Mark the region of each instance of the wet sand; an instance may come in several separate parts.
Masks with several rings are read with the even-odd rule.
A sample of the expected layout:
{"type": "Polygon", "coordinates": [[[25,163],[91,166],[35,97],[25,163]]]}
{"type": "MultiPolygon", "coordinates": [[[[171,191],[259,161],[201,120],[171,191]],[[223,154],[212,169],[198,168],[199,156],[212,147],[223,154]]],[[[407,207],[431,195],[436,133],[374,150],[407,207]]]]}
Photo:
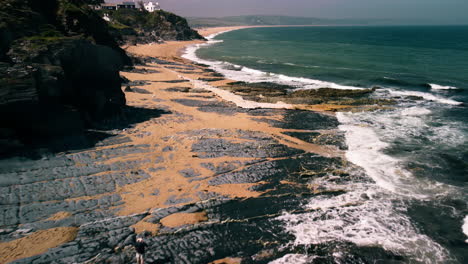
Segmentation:
{"type": "MultiPolygon", "coordinates": [[[[15,238],[14,232],[8,233],[1,239],[9,242],[0,243],[0,258],[10,261],[41,254],[49,248],[68,247],[66,243],[75,239],[76,230],[80,230],[76,239],[80,241],[92,241],[94,237],[118,240],[121,256],[130,256],[131,249],[125,239],[135,234],[148,232],[153,236],[168,234],[180,228],[185,228],[214,220],[202,209],[192,209],[195,205],[201,208],[204,203],[228,199],[241,200],[258,198],[274,189],[273,181],[280,185],[289,183],[283,179],[282,183],[262,175],[273,164],[281,164],[300,153],[305,153],[327,158],[341,157],[342,153],[337,146],[330,144],[315,144],[287,134],[296,132],[309,133],[314,131],[278,125],[285,122],[286,109],[294,109],[290,104],[263,105],[242,101],[234,95],[216,87],[230,81],[226,80],[209,83],[198,79],[212,77],[212,73],[204,67],[181,58],[179,53],[185,46],[200,43],[200,40],[125,47],[127,51],[133,54],[157,58],[165,63],[150,63],[136,68],[147,72],[122,72],[122,76],[132,81],[145,81],[147,85],[130,85],[130,90],[126,89],[127,104],[135,110],[138,118],[148,115],[146,119],[127,128],[113,130],[109,143],[102,143],[94,148],[60,156],[73,165],[64,165],[68,171],[79,171],[96,190],[85,186],[82,192],[76,192],[77,184],[88,186],[84,179],[68,183],[68,178],[42,180],[53,183],[53,195],[38,199],[41,206],[49,206],[43,217],[36,216],[28,220],[4,221],[11,226],[25,223],[32,227],[30,232],[19,238],[15,238]],[[100,224],[110,220],[110,226],[118,224],[120,234],[117,238],[104,232],[98,235],[85,231],[95,225],[100,224]],[[57,229],[45,229],[59,226],[66,231],[59,240],[57,229]],[[83,209],[71,209],[71,204],[82,204],[83,209]],[[72,224],[81,227],[73,229],[72,224]]],[[[242,27],[229,28],[212,28],[199,31],[205,36],[242,27]]],[[[333,135],[333,126],[325,122],[316,129],[333,135]]],[[[77,252],[66,256],[82,260],[91,256],[77,252]]],[[[318,117],[315,113],[305,113],[298,111],[296,115],[310,115],[310,119],[318,117]]],[[[229,258],[224,262],[215,263],[239,263],[237,258],[229,258]]],[[[97,245],[93,252],[103,251],[97,245]]]]}

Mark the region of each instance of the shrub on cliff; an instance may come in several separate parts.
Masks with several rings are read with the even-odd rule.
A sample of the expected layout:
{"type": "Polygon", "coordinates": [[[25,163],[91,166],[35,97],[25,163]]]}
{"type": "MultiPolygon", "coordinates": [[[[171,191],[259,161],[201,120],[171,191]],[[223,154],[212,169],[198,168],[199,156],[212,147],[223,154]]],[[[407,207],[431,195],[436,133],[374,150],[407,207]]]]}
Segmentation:
{"type": "Polygon", "coordinates": [[[120,9],[118,10],[109,12],[111,20],[110,25],[115,29],[120,31],[124,37],[132,37],[136,38],[136,42],[152,42],[162,40],[183,40],[204,39],[198,32],[190,28],[186,19],[169,12],[163,10],[159,10],[154,12],[148,12],[144,10],[120,9]],[[132,31],[128,31],[128,27],[132,29],[132,31]]]}

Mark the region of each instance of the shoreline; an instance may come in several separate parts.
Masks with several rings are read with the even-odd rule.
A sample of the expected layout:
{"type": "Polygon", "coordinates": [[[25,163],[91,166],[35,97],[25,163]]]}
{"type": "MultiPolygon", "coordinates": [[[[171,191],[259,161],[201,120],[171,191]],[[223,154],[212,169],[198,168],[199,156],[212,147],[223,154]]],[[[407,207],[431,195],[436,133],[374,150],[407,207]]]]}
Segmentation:
{"type": "MultiPolygon", "coordinates": [[[[345,104],[324,103],[318,104],[288,103],[278,100],[274,103],[266,102],[259,102],[250,100],[246,100],[237,94],[218,87],[223,86],[238,81],[227,78],[223,78],[223,80],[206,83],[197,82],[197,85],[205,87],[211,86],[211,91],[215,92],[226,100],[235,103],[238,107],[253,108],[269,108],[296,109],[320,112],[326,114],[333,114],[333,112],[347,110],[355,108],[354,106],[345,104]]],[[[205,44],[206,41],[197,40],[193,41],[169,41],[162,44],[150,44],[125,47],[127,52],[142,56],[153,56],[157,53],[157,57],[190,64],[197,64],[197,63],[183,56],[187,48],[194,45],[205,44]]],[[[199,31],[200,34],[205,37],[226,33],[231,31],[252,28],[275,27],[294,27],[296,26],[283,25],[281,26],[245,26],[223,27],[206,28],[199,31]]],[[[196,80],[200,76],[185,76],[186,80],[196,80]]],[[[363,106],[364,111],[367,108],[372,109],[372,106],[363,106]]],[[[306,26],[314,27],[314,25],[302,25],[306,26]]]]}
{"type": "MultiPolygon", "coordinates": [[[[0,257],[7,262],[22,259],[25,263],[45,259],[53,252],[54,259],[81,262],[94,258],[105,260],[118,255],[127,260],[132,257],[132,248],[125,241],[138,234],[146,234],[148,239],[172,238],[171,233],[181,230],[224,223],[209,213],[211,209],[230,201],[249,204],[257,199],[278,199],[266,193],[292,188],[304,193],[318,193],[317,186],[309,187],[303,179],[286,178],[289,173],[302,171],[301,163],[323,158],[323,165],[314,165],[318,174],[327,169],[325,165],[342,159],[343,155],[340,145],[343,139],[336,136],[336,117],[309,111],[261,108],[269,105],[241,105],[247,103],[240,97],[218,87],[231,81],[216,76],[213,71],[177,56],[181,48],[197,42],[170,42],[159,45],[143,45],[126,47],[127,51],[142,56],[150,56],[156,63],[148,62],[120,74],[130,81],[123,89],[127,98],[129,126],[112,130],[93,148],[46,157],[48,162],[30,161],[30,165],[11,166],[8,170],[19,179],[29,179],[24,183],[16,183],[28,193],[41,196],[40,200],[24,197],[21,204],[13,201],[13,210],[22,210],[32,216],[8,219],[3,225],[12,226],[11,230],[1,234],[0,257]],[[102,245],[91,244],[95,240],[118,241],[111,253],[103,254],[102,245]],[[44,247],[37,247],[35,242],[38,238],[55,242],[44,247]],[[34,179],[28,178],[36,166],[41,166],[41,173],[34,179]],[[90,233],[85,230],[97,228],[102,223],[107,223],[100,233],[90,233]],[[65,240],[57,239],[56,227],[65,227],[61,231],[65,240]],[[39,195],[36,185],[48,191],[39,195]],[[72,252],[63,250],[72,246],[76,249],[72,252]],[[19,227],[16,223],[20,223],[23,233],[18,233],[19,227]],[[64,172],[57,173],[56,164],[64,172]]],[[[209,34],[225,31],[229,28],[219,28],[203,32],[209,34]]],[[[278,208],[279,212],[272,212],[271,217],[280,215],[283,209],[278,208]]],[[[277,108],[291,108],[288,104],[277,108]]],[[[232,253],[223,257],[237,257],[232,253]]]]}
{"type": "MultiPolygon", "coordinates": [[[[354,244],[350,250],[364,246],[385,259],[389,250],[404,258],[407,254],[390,241],[399,241],[399,229],[412,234],[407,237],[421,239],[444,258],[444,251],[424,235],[412,228],[412,222],[391,207],[391,196],[377,190],[380,185],[367,171],[380,157],[367,158],[368,167],[346,155],[357,149],[349,140],[348,129],[359,128],[352,133],[363,139],[354,139],[366,153],[379,152],[370,127],[359,126],[334,111],[349,111],[346,105],[278,103],[281,98],[297,100],[288,94],[269,99],[269,86],[238,84],[207,66],[181,57],[184,48],[204,41],[184,41],[126,47],[128,51],[140,57],[135,68],[120,73],[126,83],[122,88],[126,96],[127,106],[124,110],[125,121],[94,131],[95,146],[71,152],[52,154],[39,160],[14,159],[10,161],[0,161],[5,168],[0,175],[8,180],[3,187],[4,215],[0,237],[0,259],[22,263],[77,263],[100,262],[129,263],[135,261],[132,243],[136,236],[144,236],[149,245],[146,262],[237,263],[254,259],[265,263],[282,259],[308,249],[310,245],[323,243],[320,233],[334,234],[338,241],[354,244]],[[368,229],[360,224],[362,214],[371,222],[380,223],[381,215],[374,212],[385,212],[391,221],[398,221],[396,226],[377,225],[375,231],[361,240],[359,234],[368,229]],[[350,215],[350,223],[333,222],[334,217],[324,219],[328,206],[340,214],[350,215]],[[382,244],[381,236],[394,233],[389,237],[390,243],[382,244]],[[363,145],[366,136],[371,138],[370,145],[363,145]],[[348,227],[349,235],[338,232],[348,227]],[[294,243],[294,247],[282,246],[294,243]]],[[[245,27],[223,27],[204,31],[205,36],[245,27]]],[[[387,159],[389,173],[400,166],[387,159]]],[[[366,251],[358,251],[366,259],[375,259],[376,254],[365,256],[366,251]]],[[[297,95],[312,96],[302,91],[297,95]]],[[[356,111],[366,111],[364,105],[356,111]]]]}

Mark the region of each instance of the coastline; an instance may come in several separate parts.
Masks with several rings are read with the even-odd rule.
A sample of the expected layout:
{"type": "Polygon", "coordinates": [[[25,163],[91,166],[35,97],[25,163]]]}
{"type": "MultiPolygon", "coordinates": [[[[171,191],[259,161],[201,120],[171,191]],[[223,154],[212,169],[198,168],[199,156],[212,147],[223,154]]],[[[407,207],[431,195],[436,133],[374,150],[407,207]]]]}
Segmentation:
{"type": "MultiPolygon", "coordinates": [[[[124,111],[125,119],[93,132],[97,140],[94,147],[44,157],[40,160],[10,160],[0,175],[10,180],[3,187],[4,215],[0,237],[0,258],[17,263],[47,263],[53,261],[68,263],[102,262],[128,263],[133,261],[134,251],[131,242],[138,236],[145,236],[149,245],[147,262],[238,263],[251,260],[274,263],[296,259],[310,260],[309,246],[336,242],[352,245],[343,256],[356,257],[353,251],[357,246],[372,250],[371,256],[358,249],[358,254],[364,260],[389,257],[388,252],[400,257],[418,257],[419,253],[401,245],[415,241],[424,252],[423,258],[443,262],[448,258],[447,250],[415,227],[410,217],[394,209],[392,205],[407,195],[413,199],[426,199],[433,190],[429,182],[413,177],[399,162],[381,151],[385,145],[368,125],[352,118],[353,114],[335,112],[355,110],[344,104],[297,104],[291,96],[283,95],[272,99],[267,92],[271,86],[238,84],[208,66],[182,57],[187,46],[206,43],[200,40],[125,47],[138,59],[135,68],[121,73],[128,107],[124,111]],[[366,222],[375,224],[374,232],[368,233],[368,225],[361,220],[363,215],[366,222]],[[282,98],[291,100],[283,103],[282,98]]],[[[246,27],[208,28],[201,32],[206,36],[246,27]]],[[[375,108],[369,105],[369,110],[385,108],[384,101],[374,100],[375,108]]],[[[375,116],[375,112],[366,112],[366,105],[355,109],[369,116],[375,116]]],[[[298,96],[316,96],[299,90],[298,96]]],[[[466,217],[462,227],[466,235],[466,217]]]]}
{"type": "MultiPolygon", "coordinates": [[[[126,118],[136,119],[130,127],[111,131],[110,137],[91,149],[48,157],[50,162],[43,166],[44,175],[54,175],[55,165],[60,159],[68,160],[63,167],[67,172],[60,178],[41,178],[41,187],[50,190],[39,203],[35,202],[34,217],[17,220],[28,232],[18,233],[13,229],[3,235],[0,245],[0,256],[7,262],[21,259],[25,262],[45,260],[51,257],[83,262],[94,256],[104,261],[116,254],[123,258],[133,257],[129,239],[137,234],[148,234],[150,239],[177,239],[170,234],[188,229],[224,223],[209,213],[211,209],[230,201],[248,204],[256,199],[278,199],[268,193],[281,192],[320,193],[319,186],[308,186],[306,180],[287,177],[292,172],[301,173],[305,165],[316,159],[323,160],[321,166],[313,163],[306,169],[322,173],[327,170],[327,164],[340,162],[344,153],[340,149],[343,139],[336,136],[336,117],[301,110],[288,104],[268,104],[246,101],[241,97],[218,88],[232,81],[217,77],[211,70],[178,56],[184,47],[202,42],[190,41],[186,42],[169,42],[159,45],[143,45],[127,47],[127,51],[140,56],[149,56],[158,61],[136,66],[136,70],[120,73],[131,82],[123,87],[131,111],[126,118]],[[90,242],[100,240],[118,241],[112,253],[102,254],[103,248],[90,242]],[[91,234],[87,230],[106,222],[109,228],[118,227],[122,235],[115,236],[117,229],[104,229],[101,233],[91,234]],[[45,247],[36,248],[36,239],[57,241],[45,247]],[[56,227],[62,227],[64,240],[52,240],[57,237],[56,227]],[[75,247],[73,253],[63,249],[71,246],[75,247]],[[84,202],[84,208],[70,205],[84,202]],[[77,184],[86,186],[75,190],[77,184]],[[109,187],[108,182],[113,182],[115,186],[109,187]],[[67,186],[57,185],[56,181],[67,186]]],[[[229,30],[241,29],[245,26],[202,30],[205,36],[229,30]]],[[[272,212],[257,216],[267,219],[281,215],[283,209],[272,212]]],[[[10,173],[20,176],[27,172],[12,168],[10,173]]],[[[230,258],[240,260],[230,253],[219,259],[230,258]]],[[[35,188],[33,183],[25,183],[23,188],[35,188]]],[[[24,205],[18,205],[18,209],[29,205],[26,200],[24,205]]]]}
{"type": "MultiPolygon", "coordinates": [[[[194,40],[190,41],[168,41],[161,44],[151,44],[132,46],[125,46],[124,49],[131,53],[136,52],[136,54],[147,56],[156,56],[160,58],[181,59],[180,56],[185,48],[190,45],[205,43],[205,41],[199,40],[194,40]]],[[[240,27],[222,27],[206,28],[198,29],[198,31],[202,36],[207,37],[214,34],[219,34],[225,32],[247,28],[252,28],[255,26],[242,26],[240,27]]]]}
{"type": "MultiPolygon", "coordinates": [[[[338,111],[348,110],[357,107],[347,104],[321,103],[319,104],[287,103],[280,101],[276,101],[276,103],[265,103],[252,101],[250,100],[246,101],[240,96],[232,92],[218,88],[221,86],[225,86],[230,83],[238,81],[227,78],[223,78],[223,80],[206,82],[202,84],[196,81],[198,86],[208,87],[219,96],[228,101],[233,102],[239,107],[248,108],[268,108],[291,109],[295,109],[313,111],[329,114],[338,111]]],[[[125,47],[125,51],[142,56],[155,56],[161,58],[188,64],[196,64],[195,62],[184,57],[185,52],[189,47],[207,43],[206,41],[194,40],[196,41],[169,41],[162,44],[150,44],[125,47]]],[[[206,28],[198,29],[200,34],[205,37],[213,36],[231,31],[252,28],[279,27],[314,27],[322,25],[300,25],[296,26],[282,25],[274,26],[243,26],[206,28]]],[[[195,80],[204,76],[194,75],[189,75],[186,73],[178,73],[188,80],[195,80]]],[[[370,109],[373,107],[367,107],[370,109]]],[[[367,108],[364,106],[363,109],[367,108]]]]}

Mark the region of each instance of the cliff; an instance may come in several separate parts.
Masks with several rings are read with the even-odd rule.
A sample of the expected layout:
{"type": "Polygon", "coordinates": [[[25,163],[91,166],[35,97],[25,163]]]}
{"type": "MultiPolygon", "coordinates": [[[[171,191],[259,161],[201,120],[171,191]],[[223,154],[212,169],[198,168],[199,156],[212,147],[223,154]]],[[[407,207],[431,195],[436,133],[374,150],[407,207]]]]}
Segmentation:
{"type": "Polygon", "coordinates": [[[127,9],[121,9],[114,11],[101,11],[102,15],[106,14],[109,16],[110,20],[109,24],[115,36],[118,38],[122,37],[123,41],[130,44],[158,42],[173,40],[181,41],[199,39],[204,39],[198,32],[190,28],[186,19],[169,12],[162,10],[151,12],[127,9]]]}
{"type": "Polygon", "coordinates": [[[119,115],[125,103],[125,96],[121,89],[121,81],[119,72],[125,64],[131,64],[131,60],[119,46],[109,31],[107,23],[81,0],[3,0],[0,6],[0,112],[0,154],[22,146],[44,142],[50,139],[56,139],[66,135],[83,132],[83,128],[92,126],[94,122],[119,115]]]}

